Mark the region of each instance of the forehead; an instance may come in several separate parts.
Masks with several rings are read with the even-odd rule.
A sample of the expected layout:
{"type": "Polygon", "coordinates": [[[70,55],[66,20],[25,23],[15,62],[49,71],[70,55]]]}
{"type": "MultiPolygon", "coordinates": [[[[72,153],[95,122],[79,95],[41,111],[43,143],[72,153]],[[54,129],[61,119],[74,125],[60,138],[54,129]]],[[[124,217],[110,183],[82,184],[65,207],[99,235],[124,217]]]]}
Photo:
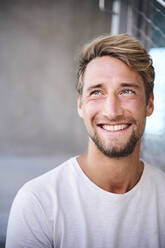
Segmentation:
{"type": "Polygon", "coordinates": [[[104,57],[99,57],[94,59],[90,61],[86,68],[84,75],[84,88],[88,87],[90,85],[97,83],[112,83],[117,85],[122,82],[135,82],[141,85],[143,85],[143,80],[140,74],[136,72],[131,68],[123,62],[121,60],[114,58],[110,56],[102,56],[104,57]]]}

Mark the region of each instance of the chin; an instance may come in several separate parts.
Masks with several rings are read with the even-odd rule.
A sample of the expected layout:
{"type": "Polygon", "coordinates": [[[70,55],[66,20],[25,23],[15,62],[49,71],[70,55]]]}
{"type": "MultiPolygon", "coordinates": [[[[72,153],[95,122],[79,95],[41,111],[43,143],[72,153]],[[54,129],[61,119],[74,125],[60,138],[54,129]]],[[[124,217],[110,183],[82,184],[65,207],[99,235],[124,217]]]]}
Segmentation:
{"type": "Polygon", "coordinates": [[[108,145],[104,145],[106,144],[95,136],[91,137],[92,140],[99,151],[100,151],[106,156],[110,158],[119,158],[126,157],[130,155],[134,152],[135,148],[136,147],[138,142],[140,139],[140,137],[135,135],[134,132],[129,139],[127,143],[119,145],[119,144],[115,146],[112,147],[111,145],[113,142],[113,141],[108,145]]]}

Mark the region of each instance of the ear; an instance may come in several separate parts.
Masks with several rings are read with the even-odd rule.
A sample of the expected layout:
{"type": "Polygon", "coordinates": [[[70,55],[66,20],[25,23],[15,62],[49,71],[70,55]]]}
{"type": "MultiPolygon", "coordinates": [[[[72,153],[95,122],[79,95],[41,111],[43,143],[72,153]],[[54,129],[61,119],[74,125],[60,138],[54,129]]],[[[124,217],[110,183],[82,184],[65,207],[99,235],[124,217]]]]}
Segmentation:
{"type": "Polygon", "coordinates": [[[150,116],[153,112],[154,108],[154,96],[152,92],[151,94],[148,101],[146,112],[146,116],[150,116]]]}
{"type": "Polygon", "coordinates": [[[77,107],[78,113],[81,118],[83,118],[83,114],[82,105],[83,105],[82,100],[80,95],[79,94],[77,101],[77,107]]]}

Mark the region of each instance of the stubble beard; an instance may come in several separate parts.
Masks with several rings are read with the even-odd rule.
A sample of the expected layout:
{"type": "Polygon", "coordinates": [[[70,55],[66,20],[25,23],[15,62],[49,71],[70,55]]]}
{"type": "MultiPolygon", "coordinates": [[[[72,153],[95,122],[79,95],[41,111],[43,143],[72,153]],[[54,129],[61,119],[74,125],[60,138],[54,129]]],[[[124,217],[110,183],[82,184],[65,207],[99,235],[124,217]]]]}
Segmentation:
{"type": "Polygon", "coordinates": [[[95,144],[98,149],[106,156],[110,158],[117,158],[126,157],[133,153],[134,150],[138,141],[140,140],[143,135],[145,126],[145,123],[144,126],[138,134],[135,133],[135,130],[133,130],[131,135],[126,144],[121,145],[123,146],[118,147],[113,146],[113,144],[108,146],[108,147],[106,146],[96,133],[93,135],[89,134],[89,136],[95,144]]]}

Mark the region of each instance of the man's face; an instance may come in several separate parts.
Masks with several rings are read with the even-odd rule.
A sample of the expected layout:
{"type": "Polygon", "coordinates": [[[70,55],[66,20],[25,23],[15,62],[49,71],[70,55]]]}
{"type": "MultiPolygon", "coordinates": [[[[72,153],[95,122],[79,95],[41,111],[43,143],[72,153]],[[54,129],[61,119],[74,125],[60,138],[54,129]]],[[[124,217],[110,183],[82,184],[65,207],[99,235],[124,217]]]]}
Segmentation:
{"type": "Polygon", "coordinates": [[[78,109],[79,115],[83,118],[90,140],[94,145],[99,150],[109,157],[122,157],[127,156],[133,152],[136,145],[140,141],[144,131],[146,116],[152,115],[153,107],[153,95],[151,95],[147,105],[146,106],[145,92],[143,80],[140,75],[118,59],[108,56],[104,56],[93,59],[87,66],[84,76],[84,86],[82,96],[78,98],[78,109]]]}

